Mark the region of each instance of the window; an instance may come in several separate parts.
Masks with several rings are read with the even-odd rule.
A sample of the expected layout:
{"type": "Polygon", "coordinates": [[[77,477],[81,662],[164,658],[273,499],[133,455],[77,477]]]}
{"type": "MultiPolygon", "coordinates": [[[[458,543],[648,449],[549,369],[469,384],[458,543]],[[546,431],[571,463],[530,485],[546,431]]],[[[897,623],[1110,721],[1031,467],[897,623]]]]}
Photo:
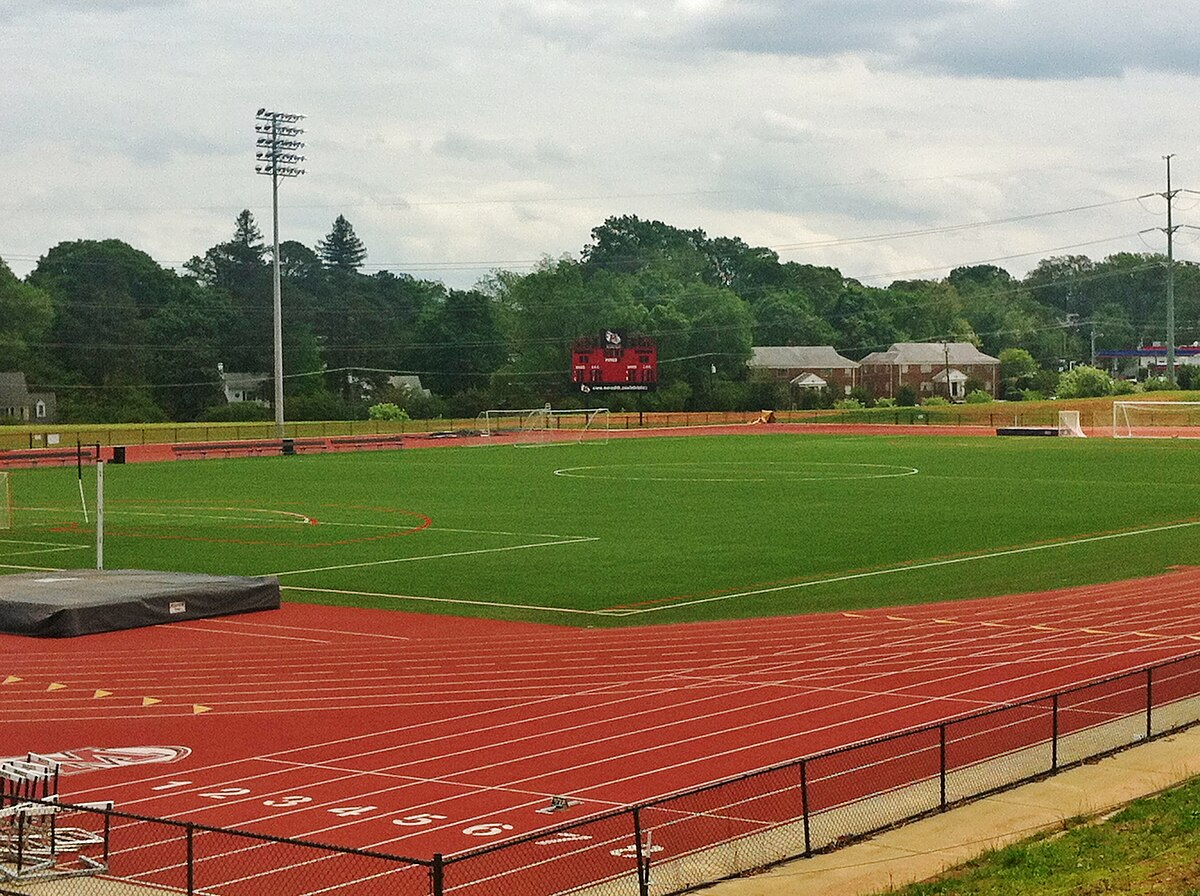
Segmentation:
{"type": "Polygon", "coordinates": [[[39,419],[44,419],[47,415],[47,409],[44,401],[40,400],[36,402],[35,409],[35,416],[39,419]]]}
{"type": "Polygon", "coordinates": [[[932,365],[928,364],[921,364],[921,373],[932,373],[932,365]]]}

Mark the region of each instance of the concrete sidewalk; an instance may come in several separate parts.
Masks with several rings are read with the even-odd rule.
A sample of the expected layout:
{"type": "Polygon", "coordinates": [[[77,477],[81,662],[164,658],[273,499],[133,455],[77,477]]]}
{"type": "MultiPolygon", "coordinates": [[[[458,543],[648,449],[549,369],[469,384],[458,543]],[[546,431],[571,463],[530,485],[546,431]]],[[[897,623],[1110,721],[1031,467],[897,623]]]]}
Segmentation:
{"type": "Polygon", "coordinates": [[[1101,814],[1200,774],[1200,725],[1190,729],[1062,773],[1050,779],[1026,785],[896,829],[832,853],[796,860],[754,877],[725,882],[703,889],[704,896],[867,896],[929,878],[987,851],[1061,825],[1067,819],[1101,814]]]}

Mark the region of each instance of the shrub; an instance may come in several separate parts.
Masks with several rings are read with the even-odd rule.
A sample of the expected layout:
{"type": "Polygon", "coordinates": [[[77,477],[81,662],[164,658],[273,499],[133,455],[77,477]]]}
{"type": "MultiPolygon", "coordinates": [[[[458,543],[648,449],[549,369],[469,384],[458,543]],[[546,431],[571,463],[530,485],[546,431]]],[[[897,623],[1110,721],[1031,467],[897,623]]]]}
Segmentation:
{"type": "Polygon", "coordinates": [[[942,396],[930,396],[921,401],[921,407],[939,407],[948,406],[952,403],[948,399],[942,396]]]}
{"type": "Polygon", "coordinates": [[[897,406],[897,401],[895,398],[886,397],[875,400],[875,407],[882,408],[892,408],[897,406]]]}
{"type": "Polygon", "coordinates": [[[985,404],[993,402],[990,394],[984,390],[980,389],[976,389],[966,394],[965,401],[968,404],[985,404]]]}
{"type": "Polygon", "coordinates": [[[845,398],[834,401],[833,405],[834,409],[841,410],[859,410],[864,408],[863,403],[855,398],[845,398]]]}
{"type": "Polygon", "coordinates": [[[898,406],[905,407],[911,407],[917,405],[917,398],[915,390],[911,385],[905,384],[899,387],[896,394],[896,402],[898,406]]]}
{"type": "Polygon", "coordinates": [[[1147,392],[1170,391],[1176,388],[1164,377],[1151,377],[1144,381],[1142,385],[1143,391],[1147,392]]]}
{"type": "Polygon", "coordinates": [[[1137,392],[1137,384],[1132,381],[1124,379],[1119,379],[1114,381],[1113,388],[1113,394],[1120,396],[1133,394],[1137,392]]]}
{"type": "Polygon", "coordinates": [[[1100,397],[1112,394],[1113,388],[1112,378],[1104,371],[1085,365],[1079,365],[1059,377],[1058,394],[1060,398],[1077,398],[1100,397]]]}
{"type": "Polygon", "coordinates": [[[411,418],[408,412],[394,403],[388,402],[371,405],[368,409],[368,418],[372,420],[391,421],[409,421],[411,418]]]}
{"type": "Polygon", "coordinates": [[[1023,401],[1041,401],[1045,400],[1045,394],[1035,389],[1025,389],[1020,394],[1023,401]]]}

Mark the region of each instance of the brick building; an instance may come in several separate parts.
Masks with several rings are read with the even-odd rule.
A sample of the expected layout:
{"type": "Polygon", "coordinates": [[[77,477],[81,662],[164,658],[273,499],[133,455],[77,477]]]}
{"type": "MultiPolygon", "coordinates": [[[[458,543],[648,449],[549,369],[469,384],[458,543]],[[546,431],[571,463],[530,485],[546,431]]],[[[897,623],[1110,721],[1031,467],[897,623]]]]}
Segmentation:
{"type": "Polygon", "coordinates": [[[859,383],[859,363],[842,356],[831,346],[763,346],[752,348],[752,356],[748,364],[752,371],[778,382],[785,382],[797,389],[829,389],[838,397],[848,395],[859,383]]]}
{"type": "Polygon", "coordinates": [[[873,398],[895,398],[901,386],[908,385],[912,388],[918,401],[933,396],[946,397],[953,401],[962,401],[966,395],[966,384],[969,379],[979,382],[984,390],[995,398],[999,377],[999,360],[983,353],[970,342],[931,342],[927,343],[895,343],[886,352],[876,352],[864,357],[860,363],[861,383],[873,398]]]}

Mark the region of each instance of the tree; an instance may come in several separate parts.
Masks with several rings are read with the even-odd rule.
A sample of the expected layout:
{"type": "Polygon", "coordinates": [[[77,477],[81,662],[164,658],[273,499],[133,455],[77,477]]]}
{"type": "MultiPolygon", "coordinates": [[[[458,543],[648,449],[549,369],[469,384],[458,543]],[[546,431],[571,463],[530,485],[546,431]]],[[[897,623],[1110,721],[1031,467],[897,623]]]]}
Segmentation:
{"type": "Polygon", "coordinates": [[[480,292],[449,290],[442,301],[425,309],[418,324],[412,354],[421,377],[428,377],[432,389],[444,394],[484,387],[506,358],[507,348],[499,333],[496,301],[480,292]]]}
{"type": "Polygon", "coordinates": [[[40,348],[40,343],[52,324],[53,312],[50,296],[43,291],[19,281],[4,262],[0,258],[0,370],[24,371],[29,369],[36,356],[35,347],[40,348]]]}
{"type": "Polygon", "coordinates": [[[1033,387],[1034,381],[1039,371],[1039,367],[1035,359],[1027,350],[1019,348],[1008,348],[999,352],[1001,387],[1002,396],[1007,397],[1033,387]]]}
{"type": "Polygon", "coordinates": [[[208,249],[204,256],[195,256],[184,264],[184,268],[201,284],[208,287],[221,287],[238,296],[255,293],[266,285],[264,259],[267,251],[262,234],[249,210],[244,210],[236,217],[233,239],[208,249]]]}
{"type": "Polygon", "coordinates": [[[328,270],[348,275],[357,273],[367,256],[367,252],[361,240],[357,237],[351,224],[343,215],[339,215],[335,220],[331,231],[326,238],[317,242],[317,253],[328,270]]]}
{"type": "Polygon", "coordinates": [[[270,271],[265,259],[267,251],[262,234],[249,210],[244,210],[237,216],[232,238],[189,260],[183,267],[202,288],[220,292],[229,300],[231,313],[221,339],[220,358],[230,370],[263,371],[272,367],[272,292],[270,271]]]}
{"type": "Polygon", "coordinates": [[[29,278],[30,284],[49,293],[56,314],[50,336],[53,359],[62,369],[77,373],[84,383],[94,386],[141,385],[149,381],[152,354],[147,324],[176,287],[177,275],[160,267],[151,257],[118,240],[82,240],[56,245],[43,256],[29,278]]]}
{"type": "Polygon", "coordinates": [[[712,264],[702,251],[706,240],[705,232],[699,229],[684,231],[659,221],[644,221],[635,215],[613,216],[591,231],[592,241],[582,249],[583,262],[588,271],[605,270],[622,273],[636,273],[652,265],[672,271],[678,279],[687,280],[709,279],[712,274],[712,264]]]}

